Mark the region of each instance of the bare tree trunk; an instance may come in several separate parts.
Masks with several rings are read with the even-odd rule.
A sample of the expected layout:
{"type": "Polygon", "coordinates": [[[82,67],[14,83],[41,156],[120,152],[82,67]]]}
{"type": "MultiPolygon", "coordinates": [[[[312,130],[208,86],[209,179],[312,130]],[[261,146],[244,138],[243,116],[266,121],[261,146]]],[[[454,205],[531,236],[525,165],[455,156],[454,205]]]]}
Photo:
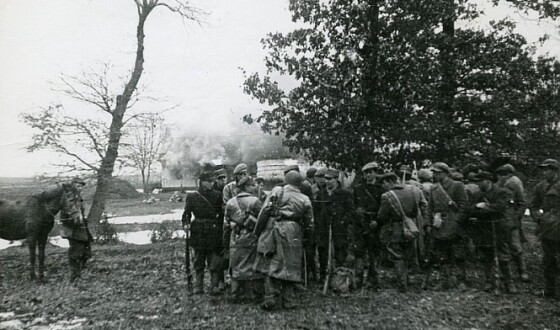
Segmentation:
{"type": "Polygon", "coordinates": [[[97,184],[96,191],[94,195],[91,208],[88,214],[88,221],[92,224],[97,224],[101,218],[103,212],[105,208],[106,199],[114,167],[115,162],[118,156],[118,151],[121,135],[121,130],[123,126],[123,118],[132,95],[137,86],[143,71],[144,55],[143,57],[144,47],[144,26],[147,18],[154,6],[146,5],[138,6],[138,11],[139,19],[137,27],[137,49],[134,69],[129,81],[126,85],[122,94],[117,96],[116,105],[115,109],[112,113],[112,120],[109,134],[110,136],[106,153],[102,160],[101,166],[97,176],[97,184]]]}

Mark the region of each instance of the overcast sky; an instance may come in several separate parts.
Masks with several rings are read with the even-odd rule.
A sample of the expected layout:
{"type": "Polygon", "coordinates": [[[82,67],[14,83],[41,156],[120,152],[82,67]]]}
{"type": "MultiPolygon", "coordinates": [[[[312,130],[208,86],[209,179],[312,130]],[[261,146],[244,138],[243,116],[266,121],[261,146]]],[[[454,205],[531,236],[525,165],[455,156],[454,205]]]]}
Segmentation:
{"type": "MultiPolygon", "coordinates": [[[[135,27],[138,20],[133,0],[0,0],[0,150],[3,159],[0,163],[0,176],[28,176],[52,170],[48,164],[56,161],[56,156],[42,152],[27,154],[21,149],[30,143],[31,130],[19,120],[19,114],[60,102],[89,113],[96,110],[70,103],[52,90],[52,82],[57,82],[61,74],[74,75],[97,66],[103,62],[110,62],[117,74],[123,74],[132,68],[135,52],[135,27]]],[[[209,13],[203,26],[183,22],[162,7],[152,13],[146,25],[145,71],[140,83],[147,86],[149,95],[165,100],[162,106],[179,105],[177,109],[167,114],[169,120],[182,130],[186,131],[194,129],[212,134],[226,134],[232,125],[241,125],[240,117],[259,108],[258,104],[243,93],[241,87],[243,80],[240,67],[249,72],[264,71],[263,59],[265,54],[259,41],[269,32],[286,32],[294,28],[287,9],[289,0],[197,0],[198,7],[209,13]]],[[[547,27],[532,16],[522,21],[520,28],[534,41],[547,27]]],[[[493,8],[490,18],[496,18],[505,11],[493,8]]],[[[549,48],[558,53],[558,39],[553,39],[549,48]]],[[[513,11],[510,15],[520,16],[513,11]]]]}

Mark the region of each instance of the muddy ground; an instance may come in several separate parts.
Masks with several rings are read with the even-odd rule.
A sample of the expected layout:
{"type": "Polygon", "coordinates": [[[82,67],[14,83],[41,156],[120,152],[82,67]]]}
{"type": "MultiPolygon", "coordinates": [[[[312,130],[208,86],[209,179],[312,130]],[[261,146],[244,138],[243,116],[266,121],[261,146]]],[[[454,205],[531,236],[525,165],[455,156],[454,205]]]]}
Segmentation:
{"type": "Polygon", "coordinates": [[[469,289],[463,293],[457,290],[445,292],[419,289],[423,275],[412,275],[412,292],[405,294],[393,290],[392,270],[383,268],[381,274],[382,288],[380,292],[361,291],[343,295],[321,295],[319,284],[311,285],[308,290],[299,292],[300,306],[297,310],[273,312],[264,312],[255,304],[229,304],[221,297],[187,296],[184,266],[184,241],[178,240],[140,246],[124,244],[93,247],[94,256],[82,278],[76,285],[68,285],[66,250],[52,245],[47,248],[47,284],[37,284],[28,280],[27,265],[27,251],[23,248],[15,247],[0,251],[0,322],[11,322],[24,329],[289,329],[560,329],[560,302],[547,300],[542,297],[542,280],[540,260],[540,247],[529,229],[530,242],[526,245],[529,270],[532,280],[529,284],[517,282],[521,294],[497,296],[482,292],[482,269],[473,260],[469,265],[469,289]]]}

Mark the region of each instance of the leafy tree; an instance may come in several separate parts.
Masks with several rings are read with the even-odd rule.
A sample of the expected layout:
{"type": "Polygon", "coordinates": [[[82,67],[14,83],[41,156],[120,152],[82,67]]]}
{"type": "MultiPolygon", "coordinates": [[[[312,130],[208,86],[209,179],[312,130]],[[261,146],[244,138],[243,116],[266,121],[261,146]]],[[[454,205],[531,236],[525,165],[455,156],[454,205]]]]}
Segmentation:
{"type": "MultiPolygon", "coordinates": [[[[127,110],[137,101],[134,96],[144,69],[145,29],[145,24],[152,11],[158,8],[164,8],[179,16],[184,20],[200,22],[201,13],[196,9],[188,5],[186,1],[176,0],[172,1],[160,0],[134,0],[138,16],[136,31],[136,49],[135,58],[132,70],[122,90],[115,97],[111,93],[106,80],[100,80],[95,76],[86,75],[63,81],[66,87],[62,92],[72,98],[101,111],[109,115],[110,119],[109,129],[101,140],[97,140],[96,150],[101,158],[99,165],[91,169],[95,171],[97,176],[97,184],[88,218],[92,222],[98,222],[105,207],[106,196],[119,152],[119,147],[123,133],[122,129],[126,122],[127,110]]],[[[64,152],[64,147],[66,140],[57,127],[37,124],[35,127],[42,131],[35,136],[35,142],[45,142],[36,144],[30,148],[53,147],[57,150],[64,152]]],[[[43,123],[50,123],[48,112],[53,108],[46,108],[39,117],[45,119],[43,123]]],[[[34,125],[32,118],[28,117],[27,123],[34,125]]]]}
{"type": "Polygon", "coordinates": [[[525,95],[535,90],[539,79],[532,51],[523,37],[513,32],[514,25],[509,21],[493,22],[489,32],[470,28],[468,24],[482,12],[471,2],[446,0],[432,1],[357,1],[335,0],[327,2],[312,0],[289,2],[293,20],[301,22],[303,27],[286,34],[271,33],[262,42],[269,53],[265,60],[268,71],[291,76],[298,86],[287,92],[267,75],[251,74],[245,80],[244,91],[268,107],[255,118],[248,114],[243,119],[249,123],[258,122],[262,130],[269,133],[284,133],[286,138],[284,142],[292,151],[302,153],[314,160],[320,160],[346,168],[357,168],[374,158],[391,163],[404,162],[426,158],[454,162],[475,151],[487,157],[515,148],[516,131],[528,108],[525,95]]]}

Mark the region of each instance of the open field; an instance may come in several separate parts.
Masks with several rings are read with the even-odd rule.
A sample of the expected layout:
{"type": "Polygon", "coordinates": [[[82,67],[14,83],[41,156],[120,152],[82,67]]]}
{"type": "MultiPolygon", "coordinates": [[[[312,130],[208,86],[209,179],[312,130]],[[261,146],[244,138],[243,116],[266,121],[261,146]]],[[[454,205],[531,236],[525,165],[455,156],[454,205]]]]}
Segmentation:
{"type": "Polygon", "coordinates": [[[381,274],[382,290],[377,293],[363,291],[342,296],[330,295],[324,298],[320,293],[320,285],[314,285],[306,292],[300,292],[300,309],[264,314],[256,304],[234,305],[226,303],[224,299],[205,296],[187,296],[183,262],[184,244],[181,240],[139,246],[124,244],[93,247],[94,255],[82,280],[75,286],[68,286],[66,249],[48,245],[47,252],[48,283],[41,286],[27,280],[27,249],[15,247],[0,251],[0,313],[15,313],[8,318],[20,321],[28,329],[34,321],[37,329],[48,329],[63,323],[74,322],[85,329],[150,329],[154,328],[185,329],[395,329],[558,329],[560,325],[560,303],[543,299],[540,260],[540,248],[531,232],[526,246],[529,271],[533,281],[527,284],[518,283],[521,294],[496,296],[482,292],[481,267],[470,263],[469,290],[465,292],[453,291],[446,292],[424,291],[420,289],[421,275],[412,275],[412,293],[402,294],[392,289],[391,269],[383,269],[381,274]]]}

